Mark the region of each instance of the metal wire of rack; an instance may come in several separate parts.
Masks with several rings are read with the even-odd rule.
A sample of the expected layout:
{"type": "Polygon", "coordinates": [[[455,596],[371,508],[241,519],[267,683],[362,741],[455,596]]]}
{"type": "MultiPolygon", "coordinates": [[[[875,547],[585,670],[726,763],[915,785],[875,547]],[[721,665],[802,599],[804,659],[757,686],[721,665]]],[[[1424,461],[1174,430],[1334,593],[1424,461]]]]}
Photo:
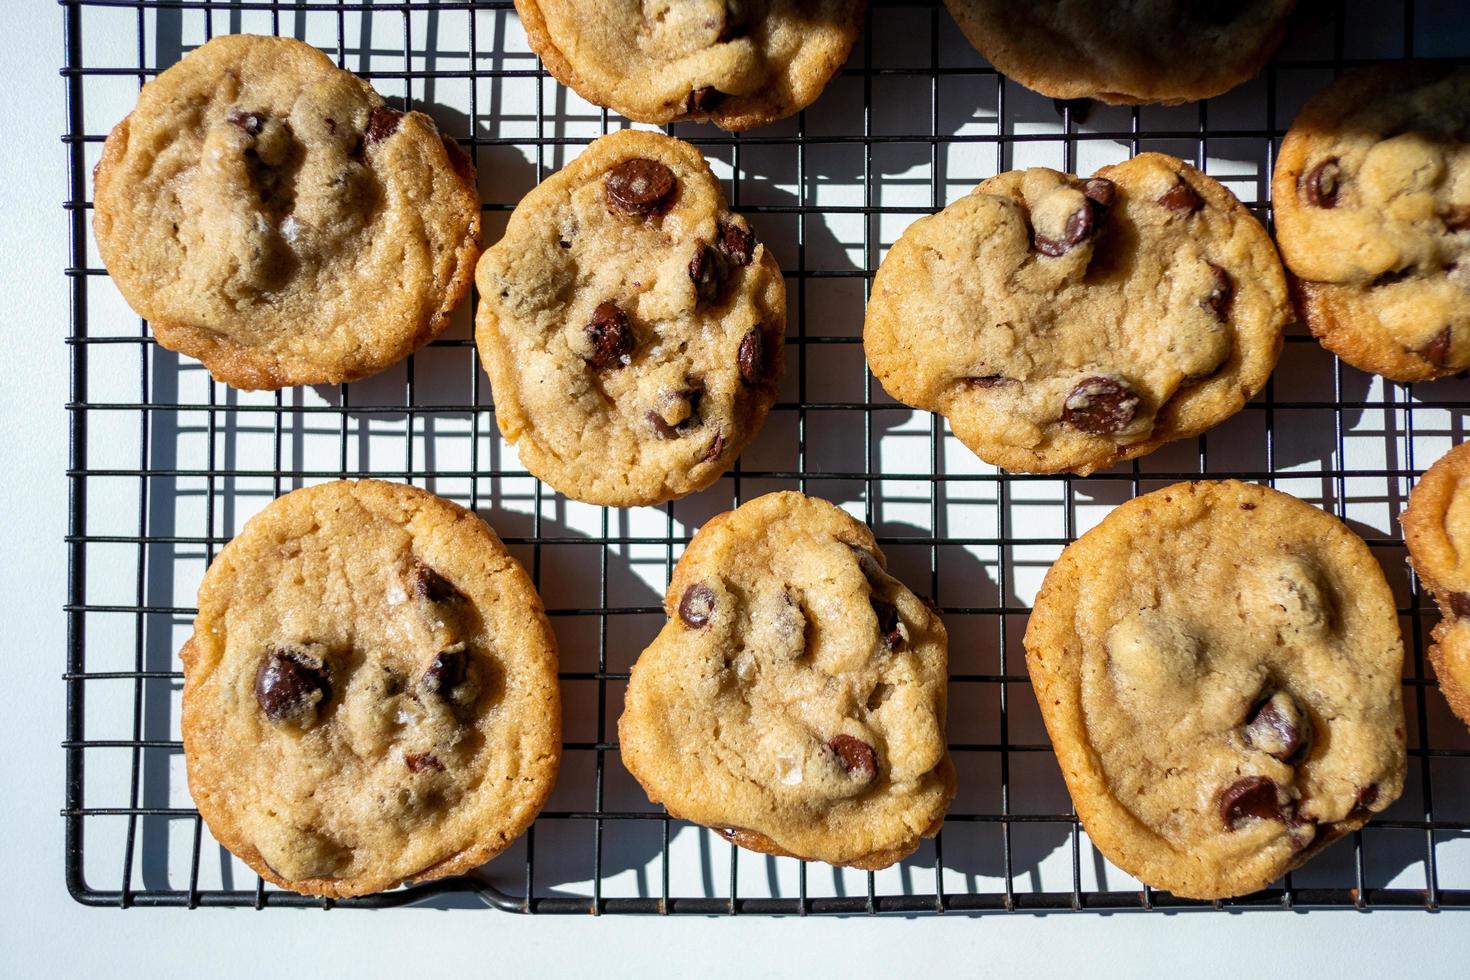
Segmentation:
{"type": "Polygon", "coordinates": [[[522,193],[619,120],[558,88],[522,43],[510,1],[378,2],[207,0],[59,0],[66,31],[70,332],[70,493],[65,824],[67,885],[78,902],[117,906],[380,906],[467,903],[526,913],[780,914],[1185,909],[1470,908],[1470,738],[1441,704],[1423,653],[1436,613],[1409,577],[1394,521],[1415,475],[1463,432],[1470,387],[1462,378],[1415,386],[1385,383],[1343,367],[1298,330],[1264,394],[1214,432],[1090,478],[1005,475],[960,450],[940,419],[893,404],[869,376],[861,355],[861,308],[882,251],[914,217],[936,210],[987,174],[1039,162],[1079,172],[1147,148],[1175,152],[1222,179],[1269,223],[1268,187],[1275,146],[1303,97],[1354,63],[1415,54],[1470,61],[1470,39],[1435,2],[1309,4],[1293,38],[1259,79],[1219,99],[1174,109],[1054,104],[1005,80],[969,50],[938,0],[874,0],[863,38],[820,102],[791,120],[736,136],[684,123],[670,130],[702,147],[727,177],[731,197],[782,259],[789,286],[788,375],[764,433],[714,490],[665,507],[623,513],[568,503],[528,476],[498,439],[465,312],[451,332],[382,377],[312,392],[235,393],[160,347],[114,293],[90,243],[90,170],[107,132],[145,81],[216,31],[295,32],[405,104],[429,111],[477,160],[490,242],[522,193]],[[174,653],[191,622],[193,590],[204,567],[253,509],[303,483],[354,475],[413,481],[479,510],[526,563],[545,597],[562,646],[567,737],[561,785],[532,830],[482,873],[334,903],[269,888],[212,843],[184,788],[176,709],[181,676],[174,653]],[[1144,887],[1104,864],[1075,819],[1035,710],[1018,642],[1034,589],[1051,558],[1112,506],[1147,489],[1207,473],[1279,484],[1354,523],[1388,566],[1411,650],[1404,679],[1411,779],[1398,805],[1273,888],[1230,902],[1191,902],[1144,887]],[[660,589],[689,534],[709,515],[773,488],[798,488],[843,501],[867,520],[908,584],[937,598],[951,631],[951,744],[963,785],[942,834],[897,868],[873,875],[748,854],[647,804],[620,768],[613,728],[630,662],[661,622],[660,589]],[[562,586],[586,571],[580,592],[562,586]],[[386,29],[402,44],[376,44],[386,29]]]}

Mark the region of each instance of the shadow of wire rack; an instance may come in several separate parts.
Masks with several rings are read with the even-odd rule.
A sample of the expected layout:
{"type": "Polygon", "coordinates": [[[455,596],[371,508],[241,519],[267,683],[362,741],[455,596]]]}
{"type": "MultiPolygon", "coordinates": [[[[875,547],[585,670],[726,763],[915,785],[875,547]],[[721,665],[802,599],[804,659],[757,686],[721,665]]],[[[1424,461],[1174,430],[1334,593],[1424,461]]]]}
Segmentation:
{"type": "Polygon", "coordinates": [[[1309,3],[1273,64],[1254,81],[1209,102],[1166,109],[1055,104],[997,76],[965,43],[939,2],[873,2],[865,35],[819,102],[795,118],[737,136],[686,123],[672,130],[699,145],[785,267],[790,297],[789,369],[771,419],[735,469],[708,492],[665,507],[615,512],[568,502],[528,476],[498,437],[465,310],[448,333],[398,367],[360,383],[273,393],[235,393],[157,345],[111,286],[90,242],[91,172],[107,130],[129,110],[140,85],[216,32],[288,33],[314,43],[398,102],[428,111],[476,157],[490,242],[523,193],[619,120],[555,84],[529,52],[510,2],[209,2],[170,0],[60,0],[65,21],[72,362],[65,830],[67,887],[81,903],[125,906],[482,905],[520,912],[763,914],[1185,909],[1470,908],[1470,737],[1442,705],[1422,651],[1436,614],[1410,579],[1395,521],[1415,474],[1463,435],[1470,382],[1393,385],[1344,367],[1296,329],[1268,389],[1236,417],[1204,436],[1089,478],[1003,475],[960,448],[941,420],[894,404],[869,377],[860,352],[861,312],[873,269],[901,229],[997,171],[1039,164],[1085,173],[1148,148],[1173,152],[1209,170],[1269,222],[1268,182],[1276,144],[1301,102],[1347,66],[1409,55],[1468,60],[1470,37],[1447,3],[1309,3]],[[186,793],[178,734],[179,648],[204,566],[249,515],[289,488],[336,477],[369,475],[414,482],[479,510],[529,567],[545,597],[562,647],[567,745],[561,783],[533,830],[478,874],[335,903],[270,889],[210,839],[186,793]],[[1103,861],[1075,820],[1030,693],[1018,642],[1039,579],[1061,548],[1122,500],[1157,486],[1205,474],[1270,482],[1337,513],[1370,541],[1394,584],[1410,650],[1404,680],[1411,771],[1403,799],[1361,831],[1263,893],[1224,903],[1191,902],[1147,889],[1103,861]],[[942,834],[896,868],[872,875],[750,854],[652,808],[620,767],[613,727],[629,665],[662,622],[658,599],[680,549],[704,518],[761,492],[793,487],[831,498],[871,523],[900,576],[939,600],[952,634],[950,735],[962,786],[942,834]]]}

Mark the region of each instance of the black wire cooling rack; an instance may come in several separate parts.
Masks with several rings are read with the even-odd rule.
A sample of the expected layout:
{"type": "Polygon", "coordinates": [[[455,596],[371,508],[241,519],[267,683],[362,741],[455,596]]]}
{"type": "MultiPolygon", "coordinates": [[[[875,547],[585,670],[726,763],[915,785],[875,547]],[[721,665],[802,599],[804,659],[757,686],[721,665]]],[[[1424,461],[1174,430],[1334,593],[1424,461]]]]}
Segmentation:
{"type": "Polygon", "coordinates": [[[891,403],[867,373],[859,343],[863,300],[882,251],[914,217],[937,209],[988,174],[1037,162],[1083,173],[1148,148],[1175,152],[1223,180],[1266,221],[1273,150],[1300,104],[1345,67],[1412,55],[1468,60],[1470,39],[1448,3],[1304,3],[1290,41],[1260,78],[1220,98],[1184,107],[1118,108],[1048,101],[1001,78],[966,45],[939,2],[875,2],[851,61],[816,105],[793,119],[737,136],[683,123],[672,130],[702,147],[784,266],[789,285],[788,376],[768,424],[736,469],[706,494],[660,508],[619,512],[568,503],[529,477],[499,441],[465,312],[446,336],[380,377],[334,388],[247,395],[210,382],[198,365],[161,349],[116,295],[90,243],[91,170],[106,134],[148,79],[215,32],[291,33],[318,45],[398,101],[430,111],[477,159],[490,242],[523,192],[607,129],[626,124],[557,87],[526,48],[510,2],[179,2],[175,0],[60,0],[66,39],[71,401],[65,830],[67,887],[81,903],[118,906],[489,905],[516,912],[768,914],[1348,907],[1470,908],[1470,738],[1444,707],[1422,654],[1436,613],[1411,581],[1395,521],[1414,476],[1463,434],[1470,387],[1463,379],[1416,386],[1388,384],[1343,367],[1297,330],[1267,391],[1213,433],[1090,478],[1004,475],[959,449],[941,420],[891,403]],[[336,903],[271,889],[212,842],[186,795],[177,722],[179,648],[203,568],[249,513],[290,488],[330,478],[369,475],[414,482],[480,510],[533,571],[561,639],[567,746],[559,789],[531,832],[478,874],[336,903]],[[1106,865],[1075,820],[1031,696],[1019,645],[1031,594],[1058,551],[1115,504],[1156,486],[1205,474],[1269,482],[1328,508],[1363,533],[1390,571],[1411,652],[1404,681],[1410,748],[1409,786],[1396,806],[1271,889],[1236,901],[1199,904],[1147,889],[1106,865]],[[938,599],[952,634],[950,733],[962,787],[942,834],[897,868],[871,875],[745,853],[650,806],[620,767],[614,726],[630,662],[662,622],[658,594],[689,533],[711,514],[773,488],[798,488],[841,501],[868,520],[901,576],[938,599]]]}

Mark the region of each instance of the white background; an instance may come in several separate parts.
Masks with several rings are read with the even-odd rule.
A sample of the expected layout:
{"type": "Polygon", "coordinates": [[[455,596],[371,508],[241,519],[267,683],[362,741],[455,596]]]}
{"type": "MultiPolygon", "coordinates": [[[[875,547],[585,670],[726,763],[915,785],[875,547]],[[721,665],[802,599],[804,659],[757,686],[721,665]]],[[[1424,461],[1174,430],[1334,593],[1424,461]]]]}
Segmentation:
{"type": "Polygon", "coordinates": [[[0,723],[0,881],[0,974],[36,977],[77,970],[127,976],[169,976],[200,968],[220,976],[260,976],[263,972],[333,970],[379,975],[460,968],[480,972],[573,975],[858,975],[885,970],[997,973],[1032,969],[1128,975],[1142,971],[1237,976],[1244,971],[1306,976],[1412,970],[1426,976],[1463,975],[1464,914],[1373,913],[993,916],[982,918],[788,920],[523,918],[487,911],[407,909],[380,912],[96,910],[73,904],[62,884],[62,753],[65,571],[67,350],[66,220],[59,205],[66,194],[60,66],[62,9],[44,0],[24,0],[9,11],[9,37],[0,53],[10,96],[0,103],[0,232],[5,266],[0,294],[8,340],[0,389],[0,498],[4,511],[0,598],[11,666],[0,723]]]}

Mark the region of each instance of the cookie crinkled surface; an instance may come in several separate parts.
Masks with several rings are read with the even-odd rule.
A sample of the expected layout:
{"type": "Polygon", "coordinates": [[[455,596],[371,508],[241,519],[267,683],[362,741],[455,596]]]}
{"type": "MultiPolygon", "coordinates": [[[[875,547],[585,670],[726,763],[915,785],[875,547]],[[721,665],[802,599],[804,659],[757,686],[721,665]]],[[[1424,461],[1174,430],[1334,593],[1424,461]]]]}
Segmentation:
{"type": "Polygon", "coordinates": [[[1243,0],[1227,3],[1200,3],[1181,0],[1049,0],[944,0],[949,11],[972,45],[1000,72],[1041,94],[1062,99],[1094,98],[1110,104],[1173,103],[1203,99],[1223,93],[1259,73],[1281,40],[1297,0],[1243,0]]]}
{"type": "Polygon", "coordinates": [[[670,620],[634,665],[618,730],[622,759],[653,800],[673,816],[718,829],[737,844],[754,850],[868,869],[887,867],[913,851],[921,838],[936,834],[955,791],[955,773],[945,743],[947,639],[942,623],[930,607],[889,574],[869,528],[830,503],[789,491],[760,497],[711,520],[697,533],[675,569],[663,604],[670,620]]]}
{"type": "Polygon", "coordinates": [[[1024,635],[1030,677],[1068,788],[1088,835],[1111,862],[1148,884],[1190,898],[1222,898],[1258,891],[1393,803],[1404,789],[1406,758],[1401,676],[1404,654],[1393,595],[1370,548],[1341,522],[1304,502],[1258,485],[1229,481],[1176,484],[1126,502],[1068,547],[1047,573],[1024,635]]]}
{"type": "Polygon", "coordinates": [[[720,184],[699,151],[683,141],[657,133],[624,129],[601,138],[529,193],[514,210],[503,238],[484,253],[476,273],[481,299],[475,324],[479,351],[492,382],[497,424],[530,472],[568,496],[600,505],[633,506],[664,502],[707,487],[728,468],[764,422],[784,363],[785,289],[780,267],[743,216],[730,212],[720,184]]]}
{"type": "Polygon", "coordinates": [[[1260,223],[1225,187],[1177,158],[1147,152],[1085,179],[1042,168],[1004,173],[981,183],[972,193],[909,226],[885,257],[876,275],[864,327],[864,348],[873,371],[888,393],[905,404],[946,415],[958,439],[983,459],[1011,471],[1082,473],[1149,453],[1166,442],[1200,433],[1238,411],[1263,385],[1275,365],[1291,313],[1281,261],[1260,223]]]}
{"type": "Polygon", "coordinates": [[[307,894],[344,898],[467,871],[499,853],[531,823],[550,791],[561,756],[556,644],[533,584],[488,526],[471,512],[411,486],[366,480],[328,483],[288,493],[251,519],[210,565],[201,587],[194,633],[181,652],[185,675],[182,726],[190,792],[214,836],[268,881],[307,894]]]}
{"type": "Polygon", "coordinates": [[[469,288],[479,247],[480,205],[473,163],[421,113],[392,110],[366,82],[339,68],[321,51],[291,38],[228,34],[207,42],[144,86],[134,111],[110,132],[95,172],[94,234],[107,270],[130,305],[148,320],[160,345],[201,360],[215,378],[238,388],[259,389],[354,380],[387,367],[438,335],[469,288]]]}
{"type": "Polygon", "coordinates": [[[1425,472],[1409,496],[1409,503],[1401,519],[1412,565],[1438,604],[1443,617],[1432,632],[1433,643],[1428,652],[1440,690],[1457,716],[1470,726],[1470,444],[1461,443],[1437,461],[1425,472]]]}
{"type": "Polygon", "coordinates": [[[792,114],[812,103],[846,59],[862,25],[867,0],[515,0],[531,45],[552,75],[586,99],[637,121],[662,124],[678,120],[708,120],[727,130],[745,130],[792,114]]]}
{"type": "Polygon", "coordinates": [[[1470,106],[1470,68],[1411,62],[1372,66],[1344,75],[1312,99],[1295,119],[1278,153],[1272,184],[1277,236],[1303,319],[1322,344],[1354,367],[1400,381],[1429,380],[1470,368],[1470,106]]]}

